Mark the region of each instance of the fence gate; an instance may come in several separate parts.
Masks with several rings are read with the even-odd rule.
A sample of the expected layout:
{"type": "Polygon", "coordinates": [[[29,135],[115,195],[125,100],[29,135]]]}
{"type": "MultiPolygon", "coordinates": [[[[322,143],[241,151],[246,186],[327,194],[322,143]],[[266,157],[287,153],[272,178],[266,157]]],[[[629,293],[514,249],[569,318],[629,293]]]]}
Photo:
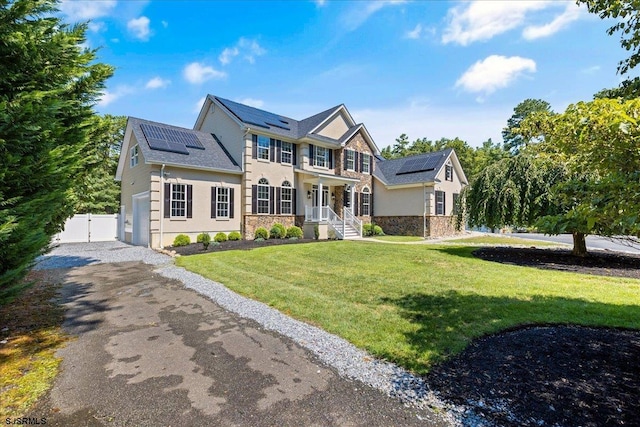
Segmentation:
{"type": "Polygon", "coordinates": [[[89,214],[77,214],[65,221],[64,231],[54,236],[53,243],[99,242],[97,241],[114,241],[118,239],[120,222],[118,214],[107,215],[89,214]]]}

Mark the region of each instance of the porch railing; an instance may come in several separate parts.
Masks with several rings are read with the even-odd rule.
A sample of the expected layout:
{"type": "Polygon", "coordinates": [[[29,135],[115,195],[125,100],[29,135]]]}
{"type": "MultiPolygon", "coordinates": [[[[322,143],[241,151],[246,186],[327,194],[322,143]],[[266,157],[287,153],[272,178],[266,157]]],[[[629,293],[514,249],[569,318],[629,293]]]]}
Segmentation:
{"type": "Polygon", "coordinates": [[[362,237],[362,221],[359,220],[353,213],[350,208],[345,208],[343,209],[344,215],[344,222],[349,225],[357,231],[360,237],[362,237]]]}
{"type": "Polygon", "coordinates": [[[322,222],[326,222],[328,225],[330,230],[334,231],[337,239],[343,239],[345,234],[344,227],[345,229],[344,222],[329,206],[315,207],[307,207],[305,209],[305,221],[322,222]]]}

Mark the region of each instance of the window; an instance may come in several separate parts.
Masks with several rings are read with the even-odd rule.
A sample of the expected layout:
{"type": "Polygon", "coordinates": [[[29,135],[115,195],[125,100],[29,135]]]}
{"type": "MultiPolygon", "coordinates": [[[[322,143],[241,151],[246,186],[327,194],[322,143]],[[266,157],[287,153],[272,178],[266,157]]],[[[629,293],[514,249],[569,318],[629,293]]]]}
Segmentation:
{"type": "Polygon", "coordinates": [[[130,149],[130,167],[132,168],[136,166],[138,164],[139,160],[139,147],[140,146],[136,145],[130,149]]]}
{"type": "Polygon", "coordinates": [[[286,142],[282,141],[281,144],[281,163],[288,164],[292,164],[293,148],[293,144],[289,142],[286,142]]]}
{"type": "Polygon", "coordinates": [[[451,165],[445,165],[445,180],[449,181],[453,181],[453,169],[451,165]]]}
{"type": "Polygon", "coordinates": [[[287,181],[282,182],[281,195],[281,214],[291,215],[293,211],[292,208],[292,189],[291,184],[287,181]]]}
{"type": "Polygon", "coordinates": [[[269,160],[269,156],[270,142],[269,138],[262,136],[259,135],[257,138],[257,158],[260,159],[269,160]]]}
{"type": "Polygon", "coordinates": [[[269,214],[269,201],[270,203],[269,194],[269,182],[265,178],[261,178],[258,183],[257,190],[257,214],[269,214]]]}
{"type": "Polygon", "coordinates": [[[230,202],[229,193],[229,188],[219,187],[217,189],[216,212],[216,216],[219,217],[228,218],[229,216],[229,200],[230,202]]]}
{"type": "Polygon", "coordinates": [[[186,217],[186,184],[171,184],[171,217],[186,217]]]}
{"type": "Polygon", "coordinates": [[[459,194],[457,193],[453,193],[453,209],[452,213],[453,215],[457,215],[459,212],[460,211],[459,206],[460,201],[459,200],[459,194]]]}
{"type": "Polygon", "coordinates": [[[435,192],[436,204],[436,215],[445,215],[445,192],[443,191],[437,191],[435,192]]]}
{"type": "Polygon", "coordinates": [[[346,150],[345,153],[345,160],[345,169],[348,170],[355,170],[355,151],[351,150],[346,150]]]}
{"type": "Polygon", "coordinates": [[[370,214],[370,193],[368,188],[364,188],[361,195],[361,206],[362,204],[360,215],[363,216],[369,216],[370,214]]]}
{"type": "Polygon", "coordinates": [[[351,187],[347,185],[346,187],[345,185],[344,196],[344,207],[346,208],[350,208],[351,206],[351,187]]]}
{"type": "Polygon", "coordinates": [[[362,156],[362,173],[370,173],[370,158],[371,158],[369,154],[363,153],[362,156]]]}
{"type": "Polygon", "coordinates": [[[316,147],[315,152],[315,165],[319,167],[328,167],[328,149],[323,147],[316,147]]]}

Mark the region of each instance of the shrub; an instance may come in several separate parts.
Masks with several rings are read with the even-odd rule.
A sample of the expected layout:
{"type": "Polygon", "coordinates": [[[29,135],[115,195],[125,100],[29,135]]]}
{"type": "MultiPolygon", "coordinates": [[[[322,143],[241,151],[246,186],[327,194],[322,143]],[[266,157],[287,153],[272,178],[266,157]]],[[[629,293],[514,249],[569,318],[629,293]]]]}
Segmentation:
{"type": "Polygon", "coordinates": [[[227,235],[223,232],[218,232],[214,237],[214,241],[220,243],[227,241],[227,235]]]}
{"type": "Polygon", "coordinates": [[[379,236],[384,236],[385,234],[380,226],[376,225],[373,226],[372,235],[379,236]]]}
{"type": "Polygon", "coordinates": [[[197,236],[197,243],[202,243],[205,250],[207,249],[211,241],[211,238],[209,234],[207,233],[202,233],[197,236]]]}
{"type": "Polygon", "coordinates": [[[233,241],[237,241],[241,240],[242,236],[241,236],[240,232],[236,231],[231,231],[228,236],[228,240],[233,241]]]}
{"type": "Polygon", "coordinates": [[[314,227],[314,236],[317,241],[319,238],[319,228],[317,224],[315,224],[314,227]]]}
{"type": "Polygon", "coordinates": [[[260,238],[264,240],[268,239],[269,237],[269,232],[266,228],[262,227],[260,227],[256,229],[254,233],[254,239],[256,239],[260,238]]]}
{"type": "Polygon", "coordinates": [[[371,224],[363,224],[362,227],[362,232],[363,236],[371,236],[373,232],[373,225],[371,224]]]}
{"type": "Polygon", "coordinates": [[[254,239],[254,241],[259,242],[261,242],[265,240],[264,238],[258,237],[254,239]]]}
{"type": "Polygon", "coordinates": [[[189,245],[191,242],[189,236],[184,234],[180,234],[175,237],[173,244],[176,247],[189,245]]]}
{"type": "Polygon", "coordinates": [[[285,227],[281,224],[280,223],[276,223],[271,227],[270,234],[270,238],[277,239],[281,239],[285,237],[286,235],[286,231],[285,227]]]}
{"type": "Polygon", "coordinates": [[[287,229],[286,233],[286,237],[289,238],[302,238],[303,236],[303,232],[301,228],[296,226],[292,226],[287,229]]]}

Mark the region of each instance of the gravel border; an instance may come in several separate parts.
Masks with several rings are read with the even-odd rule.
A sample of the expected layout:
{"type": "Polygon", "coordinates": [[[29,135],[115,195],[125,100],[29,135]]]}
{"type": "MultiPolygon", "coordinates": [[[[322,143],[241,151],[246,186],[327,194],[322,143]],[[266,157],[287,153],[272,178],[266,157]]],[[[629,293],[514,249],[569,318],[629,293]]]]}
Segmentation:
{"type": "Polygon", "coordinates": [[[209,298],[220,306],[245,318],[251,319],[261,324],[264,328],[286,336],[318,356],[320,360],[337,370],[340,375],[360,381],[375,388],[407,405],[411,405],[420,408],[436,408],[444,420],[455,426],[475,424],[472,420],[473,416],[464,408],[445,403],[429,387],[423,379],[414,375],[395,364],[377,359],[343,339],[318,328],[296,320],[260,302],[239,295],[218,283],[174,265],[172,258],[147,248],[131,246],[121,242],[102,242],[98,243],[64,244],[55,248],[48,254],[39,258],[35,269],[68,268],[100,263],[136,261],[158,266],[155,271],[165,277],[178,280],[187,288],[191,289],[209,298]]]}

